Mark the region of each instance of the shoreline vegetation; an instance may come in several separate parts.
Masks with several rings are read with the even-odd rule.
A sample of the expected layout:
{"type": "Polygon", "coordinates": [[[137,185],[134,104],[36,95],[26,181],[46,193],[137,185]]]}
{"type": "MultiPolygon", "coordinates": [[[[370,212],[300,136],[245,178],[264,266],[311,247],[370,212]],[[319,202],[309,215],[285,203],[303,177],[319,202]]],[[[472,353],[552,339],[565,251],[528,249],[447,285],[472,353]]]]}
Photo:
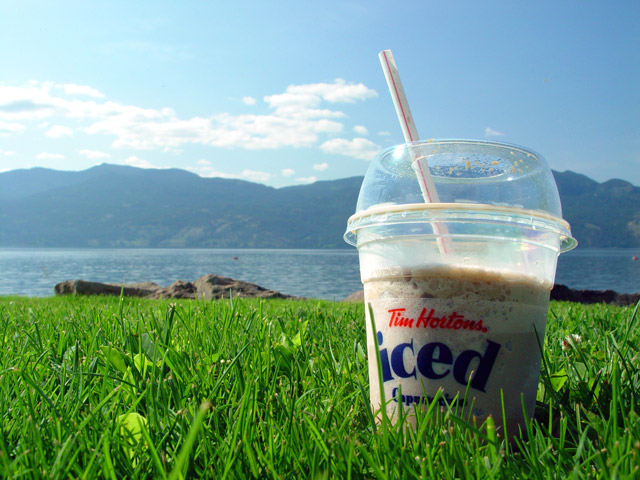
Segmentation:
{"type": "Polygon", "coordinates": [[[119,296],[68,296],[44,298],[0,297],[0,469],[5,477],[90,478],[451,478],[637,478],[640,467],[640,335],[638,327],[638,306],[592,305],[552,301],[549,312],[535,418],[510,444],[490,421],[480,425],[462,411],[441,406],[435,398],[417,413],[417,430],[376,422],[369,406],[364,313],[362,303],[290,299],[166,300],[119,296]]]}

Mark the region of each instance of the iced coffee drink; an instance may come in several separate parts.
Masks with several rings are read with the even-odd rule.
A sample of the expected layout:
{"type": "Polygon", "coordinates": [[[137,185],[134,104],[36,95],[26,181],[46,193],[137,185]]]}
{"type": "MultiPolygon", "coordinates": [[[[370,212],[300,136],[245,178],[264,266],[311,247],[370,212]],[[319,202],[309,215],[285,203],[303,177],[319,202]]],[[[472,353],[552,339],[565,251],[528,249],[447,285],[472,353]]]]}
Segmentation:
{"type": "MultiPolygon", "coordinates": [[[[387,411],[393,419],[403,407],[411,423],[414,419],[415,408],[432,401],[438,389],[442,389],[441,403],[461,407],[463,403],[468,407],[460,414],[475,416],[480,425],[488,415],[501,408],[501,390],[503,391],[507,432],[516,432],[522,419],[522,395],[526,400],[526,411],[533,413],[535,405],[535,393],[540,367],[540,347],[543,341],[549,297],[549,286],[532,278],[463,267],[437,267],[432,269],[418,270],[405,269],[401,274],[381,271],[364,281],[365,302],[371,305],[374,315],[387,411]],[[503,384],[504,377],[512,380],[503,384]]],[[[371,402],[374,409],[382,408],[378,382],[372,382],[371,402]]],[[[371,330],[368,335],[369,358],[375,358],[375,343],[371,330]]],[[[370,362],[369,368],[370,379],[378,379],[377,362],[370,362]]],[[[496,421],[499,426],[502,422],[501,415],[496,421]]]]}
{"type": "Polygon", "coordinates": [[[558,254],[576,246],[568,224],[562,219],[559,197],[551,171],[540,156],[520,147],[492,142],[468,141],[431,141],[406,144],[383,151],[372,163],[363,181],[355,214],[349,219],[345,240],[358,247],[361,277],[365,293],[371,405],[375,412],[384,409],[390,418],[397,419],[402,408],[409,422],[414,421],[416,410],[430,404],[440,389],[442,404],[455,408],[466,418],[475,417],[479,425],[490,415],[502,434],[517,435],[527,417],[533,417],[550,292],[554,279],[558,254]],[[440,202],[426,203],[424,191],[416,180],[416,171],[424,173],[427,168],[440,202]],[[376,328],[371,327],[370,311],[376,328]]]}

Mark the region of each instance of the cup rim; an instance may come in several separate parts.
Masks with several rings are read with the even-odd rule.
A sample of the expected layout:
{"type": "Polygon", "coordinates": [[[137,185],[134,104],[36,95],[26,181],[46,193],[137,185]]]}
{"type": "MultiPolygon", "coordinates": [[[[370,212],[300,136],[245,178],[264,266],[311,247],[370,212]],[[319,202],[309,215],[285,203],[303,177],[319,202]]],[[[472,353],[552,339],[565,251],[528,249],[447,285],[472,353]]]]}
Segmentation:
{"type": "Polygon", "coordinates": [[[383,213],[394,213],[406,211],[437,210],[465,210],[510,213],[517,213],[523,215],[528,215],[549,221],[555,222],[568,229],[570,228],[569,222],[557,216],[547,212],[504,205],[496,205],[476,203],[455,203],[439,202],[437,203],[390,204],[375,205],[365,210],[355,213],[349,217],[347,224],[349,225],[365,217],[383,213]]]}
{"type": "Polygon", "coordinates": [[[375,226],[385,223],[400,223],[397,218],[409,213],[419,214],[423,213],[423,219],[414,217],[410,220],[404,221],[424,222],[429,223],[439,221],[446,222],[446,218],[431,218],[448,211],[468,212],[471,216],[484,213],[489,214],[516,215],[520,217],[528,217],[532,220],[526,223],[535,228],[539,228],[538,224],[534,227],[533,223],[540,223],[544,229],[558,234],[562,241],[562,252],[570,250],[577,245],[576,239],[571,236],[569,223],[564,219],[547,212],[510,206],[469,203],[415,203],[413,204],[387,204],[375,205],[365,210],[356,213],[349,217],[344,239],[347,243],[356,246],[355,235],[357,230],[375,226]],[[385,222],[388,216],[396,217],[394,222],[385,222]]]}

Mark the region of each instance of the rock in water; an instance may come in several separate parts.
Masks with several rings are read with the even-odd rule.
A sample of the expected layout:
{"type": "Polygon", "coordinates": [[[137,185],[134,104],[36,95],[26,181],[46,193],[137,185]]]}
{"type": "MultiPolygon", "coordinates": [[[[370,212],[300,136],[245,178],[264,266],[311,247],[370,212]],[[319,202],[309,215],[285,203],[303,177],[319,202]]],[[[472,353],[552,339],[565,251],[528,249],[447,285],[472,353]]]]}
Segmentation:
{"type": "Polygon", "coordinates": [[[346,302],[360,302],[364,301],[364,290],[360,290],[353,293],[347,296],[343,301],[346,302]]]}
{"type": "Polygon", "coordinates": [[[145,282],[141,284],[136,284],[124,285],[86,281],[80,279],[78,280],[65,281],[55,285],[54,290],[56,295],[65,295],[69,294],[80,295],[120,295],[121,293],[126,296],[147,297],[157,289],[161,288],[160,286],[151,282],[145,282]]]}
{"type": "Polygon", "coordinates": [[[110,283],[93,282],[82,280],[72,280],[59,283],[53,288],[56,295],[118,295],[152,298],[195,298],[214,299],[234,297],[253,298],[298,298],[265,288],[255,284],[216,275],[206,275],[193,282],[187,282],[179,280],[167,287],[163,287],[152,282],[146,282],[122,285],[110,283]]]}
{"type": "Polygon", "coordinates": [[[160,288],[149,295],[149,298],[196,298],[196,286],[191,282],[187,282],[179,280],[169,286],[160,288]]]}
{"type": "Polygon", "coordinates": [[[273,290],[269,290],[255,284],[216,275],[205,275],[195,281],[198,298],[210,299],[227,298],[231,296],[235,297],[254,298],[295,298],[273,290]]]}

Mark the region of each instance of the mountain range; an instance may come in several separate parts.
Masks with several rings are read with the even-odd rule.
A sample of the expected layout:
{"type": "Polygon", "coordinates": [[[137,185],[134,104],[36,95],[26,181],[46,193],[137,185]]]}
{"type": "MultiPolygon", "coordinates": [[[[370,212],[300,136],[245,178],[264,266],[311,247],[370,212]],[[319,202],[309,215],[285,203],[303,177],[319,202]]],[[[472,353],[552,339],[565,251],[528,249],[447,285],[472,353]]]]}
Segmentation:
{"type": "MultiPolygon", "coordinates": [[[[143,169],[121,165],[104,164],[82,171],[74,172],[37,168],[16,170],[0,173],[0,247],[184,247],[229,248],[347,248],[342,238],[347,219],[354,211],[362,177],[357,177],[279,188],[234,179],[205,178],[180,169],[143,169]]],[[[640,247],[640,188],[618,178],[600,183],[580,174],[568,171],[554,173],[562,201],[564,216],[582,247],[640,247]]]]}

